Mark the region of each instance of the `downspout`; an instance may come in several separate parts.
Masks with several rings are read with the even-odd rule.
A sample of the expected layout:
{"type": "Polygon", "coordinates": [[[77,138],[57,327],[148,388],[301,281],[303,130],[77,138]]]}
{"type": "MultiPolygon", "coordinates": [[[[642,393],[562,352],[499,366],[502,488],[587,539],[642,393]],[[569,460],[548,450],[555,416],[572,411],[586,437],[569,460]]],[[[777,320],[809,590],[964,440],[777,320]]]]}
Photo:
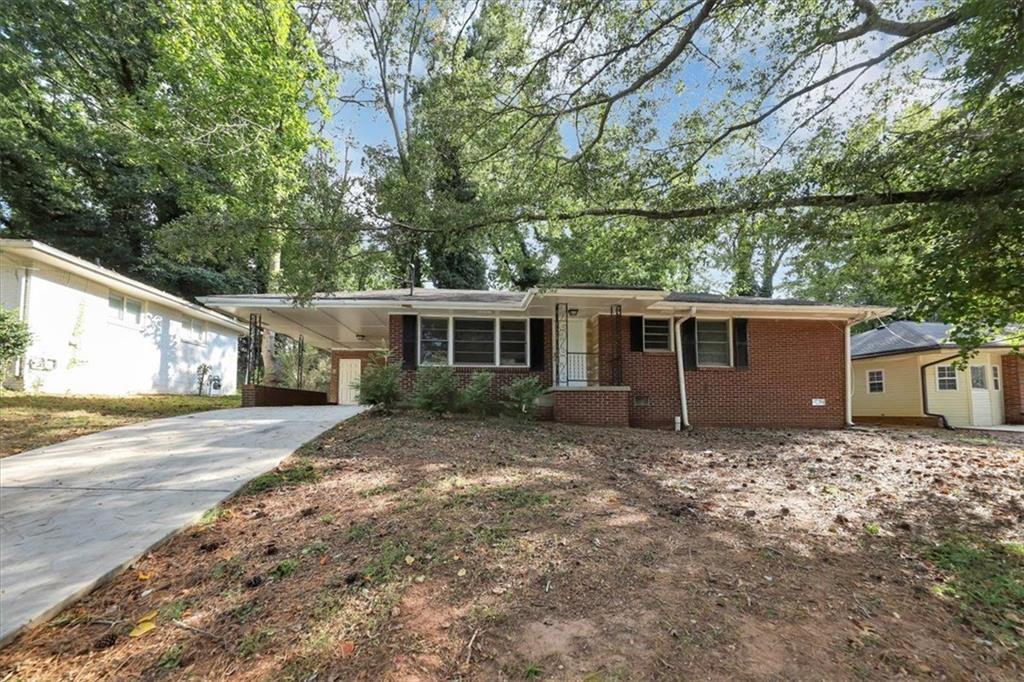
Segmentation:
{"type": "Polygon", "coordinates": [[[695,309],[691,308],[689,313],[684,317],[677,320],[675,324],[676,348],[677,363],[679,386],[681,411],[680,420],[680,427],[685,430],[690,428],[687,405],[683,356],[681,327],[684,322],[695,315],[695,309]]]}
{"type": "MultiPolygon", "coordinates": [[[[19,319],[27,325],[29,324],[29,308],[28,310],[30,292],[31,270],[30,266],[23,268],[22,276],[19,281],[19,319]]],[[[24,354],[16,359],[15,372],[15,377],[22,381],[22,387],[24,387],[26,364],[24,354]]]]}
{"type": "Polygon", "coordinates": [[[934,413],[928,411],[928,397],[926,373],[926,369],[931,366],[943,363],[959,357],[959,353],[943,358],[939,359],[921,366],[920,370],[921,392],[923,412],[925,416],[935,417],[940,419],[943,427],[948,430],[955,430],[948,422],[946,416],[942,414],[934,413]]]}
{"type": "Polygon", "coordinates": [[[846,388],[845,415],[846,427],[854,427],[853,418],[852,396],[853,394],[852,373],[851,340],[850,329],[855,322],[849,320],[845,326],[845,336],[844,340],[845,346],[846,374],[846,388]]]}

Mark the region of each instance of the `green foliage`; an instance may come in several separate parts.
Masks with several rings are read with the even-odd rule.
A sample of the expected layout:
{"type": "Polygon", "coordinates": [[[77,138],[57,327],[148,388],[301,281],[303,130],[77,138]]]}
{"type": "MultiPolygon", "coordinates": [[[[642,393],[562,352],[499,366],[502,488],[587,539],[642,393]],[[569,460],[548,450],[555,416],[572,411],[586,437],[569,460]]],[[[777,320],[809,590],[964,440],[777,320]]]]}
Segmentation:
{"type": "Polygon", "coordinates": [[[284,337],[275,345],[272,383],[275,385],[324,392],[328,391],[331,378],[330,354],[306,343],[302,355],[302,383],[299,385],[299,354],[297,341],[284,337]]]}
{"type": "Polygon", "coordinates": [[[528,419],[534,418],[536,410],[536,402],[544,391],[539,379],[535,377],[524,377],[515,380],[504,388],[502,392],[506,399],[510,410],[515,415],[528,419]]]}
{"type": "Polygon", "coordinates": [[[288,467],[282,468],[260,475],[248,483],[244,490],[245,494],[256,494],[282,487],[315,482],[320,479],[320,474],[311,463],[302,462],[288,467]]]}
{"type": "Polygon", "coordinates": [[[402,565],[405,557],[409,552],[408,544],[403,541],[396,541],[388,539],[379,546],[364,568],[363,573],[368,582],[375,584],[386,582],[396,575],[396,569],[402,565]]]}
{"type": "Polygon", "coordinates": [[[2,381],[8,365],[14,360],[24,355],[31,343],[32,337],[27,323],[20,319],[17,311],[0,307],[0,381],[2,381]]]}
{"type": "Polygon", "coordinates": [[[169,647],[161,655],[157,662],[157,667],[166,670],[172,670],[180,667],[185,650],[184,646],[180,644],[176,644],[169,647]]]}
{"type": "Polygon", "coordinates": [[[241,657],[248,657],[260,652],[269,646],[275,634],[274,630],[266,628],[261,629],[247,634],[240,640],[238,647],[238,652],[241,657]]]}
{"type": "Polygon", "coordinates": [[[459,388],[455,370],[447,366],[423,366],[418,369],[412,395],[413,402],[416,407],[437,413],[450,412],[454,410],[459,396],[459,388]]]}
{"type": "Polygon", "coordinates": [[[270,571],[270,575],[276,578],[281,579],[288,577],[294,573],[298,569],[299,561],[292,559],[287,559],[280,562],[270,571]]]}
{"type": "Polygon", "coordinates": [[[1017,543],[1002,543],[962,538],[940,543],[927,551],[925,555],[946,573],[946,579],[935,589],[938,593],[955,599],[958,603],[964,620],[987,637],[996,639],[1015,649],[1024,650],[1024,638],[1021,634],[1020,614],[1024,613],[1024,545],[1017,543]]]}
{"type": "Polygon", "coordinates": [[[491,409],[491,392],[494,376],[493,372],[474,372],[465,386],[459,394],[458,405],[461,410],[480,416],[486,415],[491,409]]]}
{"type": "Polygon", "coordinates": [[[375,405],[390,411],[402,398],[401,387],[401,375],[399,366],[395,363],[389,362],[387,354],[382,354],[372,358],[363,371],[355,385],[361,404],[375,405]]]}

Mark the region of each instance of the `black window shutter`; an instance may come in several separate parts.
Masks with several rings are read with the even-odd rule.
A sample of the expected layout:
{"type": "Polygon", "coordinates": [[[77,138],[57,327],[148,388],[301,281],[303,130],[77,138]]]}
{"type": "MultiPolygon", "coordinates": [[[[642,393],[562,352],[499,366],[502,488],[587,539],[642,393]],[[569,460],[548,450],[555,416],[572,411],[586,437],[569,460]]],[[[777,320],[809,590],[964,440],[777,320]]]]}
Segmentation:
{"type": "Polygon", "coordinates": [[[747,326],[748,319],[736,318],[732,320],[733,328],[733,343],[734,365],[737,367],[749,367],[748,341],[747,326]]]}
{"type": "Polygon", "coordinates": [[[402,334],[402,369],[415,369],[417,366],[417,315],[403,315],[402,334]]]}
{"type": "Polygon", "coordinates": [[[545,320],[541,318],[529,318],[529,325],[530,355],[530,370],[543,370],[545,365],[545,351],[544,324],[545,320]]]}
{"type": "Polygon", "coordinates": [[[683,364],[685,369],[692,369],[697,367],[696,328],[696,318],[689,318],[682,323],[682,344],[683,364]]]}
{"type": "Polygon", "coordinates": [[[630,316],[630,351],[639,352],[643,351],[643,320],[642,316],[630,316]]]}

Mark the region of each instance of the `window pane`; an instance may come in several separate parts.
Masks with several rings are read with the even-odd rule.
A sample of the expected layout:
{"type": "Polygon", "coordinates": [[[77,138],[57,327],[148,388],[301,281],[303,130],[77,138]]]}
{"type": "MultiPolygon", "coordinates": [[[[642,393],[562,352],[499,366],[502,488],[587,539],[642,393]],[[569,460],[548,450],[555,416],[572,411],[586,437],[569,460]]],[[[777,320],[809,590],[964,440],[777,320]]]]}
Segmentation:
{"type": "Polygon", "coordinates": [[[938,388],[941,390],[957,390],[957,376],[954,368],[947,366],[941,366],[937,368],[938,384],[938,388]]]}
{"type": "Polygon", "coordinates": [[[992,366],[992,370],[993,390],[999,390],[1000,387],[999,382],[999,368],[996,366],[992,366]]]}
{"type": "Polygon", "coordinates": [[[500,320],[500,365],[527,365],[527,333],[525,320],[500,320]]]}
{"type": "Polygon", "coordinates": [[[140,324],[141,320],[142,306],[141,302],[131,299],[127,299],[125,305],[125,318],[129,321],[135,324],[140,324]]]}
{"type": "Polygon", "coordinates": [[[108,299],[108,313],[111,318],[121,320],[124,316],[124,298],[114,294],[109,294],[108,299]]]}
{"type": "Polygon", "coordinates": [[[420,362],[426,364],[448,364],[448,320],[444,318],[421,318],[420,323],[421,336],[420,341],[420,362]]]}
{"type": "Polygon", "coordinates": [[[454,319],[454,363],[459,364],[494,364],[494,319],[454,319]]]}
{"type": "Polygon", "coordinates": [[[644,319],[644,346],[645,350],[668,350],[670,347],[670,324],[668,320],[662,320],[644,319]]]}
{"type": "Polygon", "coordinates": [[[879,393],[884,392],[884,376],[883,371],[880,370],[868,371],[868,389],[870,393],[879,393]]]}
{"type": "Polygon", "coordinates": [[[980,366],[970,366],[971,382],[971,386],[975,389],[987,389],[987,382],[985,368],[980,366]]]}
{"type": "Polygon", "coordinates": [[[730,357],[728,321],[705,321],[697,320],[697,357],[698,365],[723,366],[730,366],[730,357]]]}

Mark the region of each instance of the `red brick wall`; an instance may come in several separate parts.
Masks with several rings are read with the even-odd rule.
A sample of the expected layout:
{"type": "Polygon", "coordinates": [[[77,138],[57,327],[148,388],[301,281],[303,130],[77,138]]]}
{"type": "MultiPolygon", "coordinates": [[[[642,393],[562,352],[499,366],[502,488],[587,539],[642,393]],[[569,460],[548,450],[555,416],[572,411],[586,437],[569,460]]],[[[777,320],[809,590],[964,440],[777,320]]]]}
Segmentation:
{"type": "Polygon", "coordinates": [[[327,405],[327,394],[322,392],[261,385],[245,384],[241,388],[242,402],[242,407],[275,406],[315,405],[327,405]]]}
{"type": "Polygon", "coordinates": [[[1002,367],[1005,422],[1012,424],[1024,424],[1024,358],[1011,355],[1004,355],[1001,363],[1002,367]]]}
{"type": "MultiPolygon", "coordinates": [[[[495,376],[492,386],[492,400],[502,400],[501,389],[522,377],[534,376],[539,377],[542,387],[552,386],[552,323],[548,318],[544,322],[544,366],[542,370],[532,370],[528,367],[496,367],[492,368],[468,367],[453,367],[461,385],[465,385],[473,373],[480,371],[490,372],[495,376]]],[[[390,315],[389,320],[389,341],[390,349],[389,362],[401,364],[403,360],[402,343],[402,315],[390,315]]],[[[409,393],[415,384],[416,370],[402,370],[401,386],[404,393],[409,393]]]]}
{"type": "MultiPolygon", "coordinates": [[[[673,429],[675,417],[680,415],[677,361],[674,352],[630,352],[630,340],[629,317],[623,316],[620,321],[622,327],[620,335],[623,385],[630,386],[632,390],[629,394],[629,422],[632,426],[673,429]]],[[[601,315],[598,323],[600,384],[611,385],[614,356],[614,318],[609,315],[601,315]]]]}
{"type": "MultiPolygon", "coordinates": [[[[845,328],[839,323],[808,320],[770,320],[751,318],[748,323],[749,368],[702,368],[685,370],[689,422],[694,426],[748,426],[841,428],[845,423],[845,328]],[[825,407],[812,407],[811,398],[826,398],[825,407]]],[[[621,335],[623,370],[623,383],[631,387],[630,425],[658,428],[674,428],[674,417],[680,414],[677,361],[675,353],[630,352],[628,317],[623,317],[621,335]]],[[[613,351],[613,317],[601,316],[599,325],[601,383],[610,382],[613,351]]]]}
{"type": "Polygon", "coordinates": [[[334,404],[338,403],[339,360],[344,359],[357,359],[361,360],[361,372],[365,370],[371,358],[380,354],[380,351],[369,351],[333,350],[331,353],[331,376],[328,399],[330,403],[334,404]]]}
{"type": "Polygon", "coordinates": [[[630,425],[630,390],[604,390],[589,388],[587,389],[565,389],[553,391],[554,405],[553,416],[555,421],[590,425],[617,426],[625,427],[630,425]]]}

